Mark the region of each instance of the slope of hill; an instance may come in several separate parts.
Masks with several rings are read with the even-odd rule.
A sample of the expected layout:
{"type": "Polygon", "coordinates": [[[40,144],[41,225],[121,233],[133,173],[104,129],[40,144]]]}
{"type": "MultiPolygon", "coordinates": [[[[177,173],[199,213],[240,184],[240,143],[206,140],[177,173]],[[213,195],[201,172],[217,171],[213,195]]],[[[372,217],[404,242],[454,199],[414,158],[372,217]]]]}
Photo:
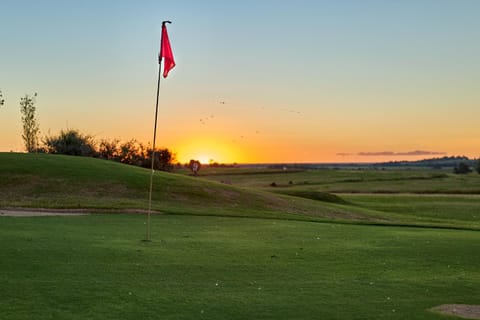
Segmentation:
{"type": "MultiPolygon", "coordinates": [[[[388,205],[394,203],[387,197],[356,197],[346,194],[333,195],[326,192],[334,189],[320,190],[309,184],[299,187],[295,183],[289,188],[259,188],[253,183],[231,185],[203,178],[155,171],[152,208],[155,212],[169,214],[207,215],[264,218],[273,218],[316,221],[338,221],[345,222],[446,227],[480,229],[480,224],[474,213],[478,206],[478,200],[475,195],[465,195],[466,199],[460,199],[464,213],[459,214],[449,203],[447,198],[441,215],[436,214],[437,202],[434,198],[408,198],[408,204],[396,197],[397,205],[388,205]],[[421,210],[428,209],[428,215],[416,210],[417,206],[421,210]]],[[[0,153],[0,209],[7,208],[85,209],[92,212],[146,212],[148,205],[148,193],[150,177],[150,170],[109,161],[90,158],[42,154],[0,153]]],[[[262,175],[247,175],[234,178],[258,180],[262,181],[262,175]]],[[[389,184],[393,182],[381,180],[383,184],[389,184]]],[[[299,172],[301,176],[309,172],[299,172]]]]}
{"type": "MultiPolygon", "coordinates": [[[[15,207],[77,209],[81,208],[97,210],[123,211],[127,209],[141,211],[147,209],[150,170],[108,161],[90,158],[42,154],[0,153],[0,208],[15,207]]],[[[328,204],[323,205],[308,199],[295,198],[247,188],[237,187],[188,176],[162,172],[155,172],[152,208],[158,212],[176,214],[188,214],[241,216],[269,218],[306,219],[344,219],[371,220],[368,210],[352,210],[328,204]]]]}

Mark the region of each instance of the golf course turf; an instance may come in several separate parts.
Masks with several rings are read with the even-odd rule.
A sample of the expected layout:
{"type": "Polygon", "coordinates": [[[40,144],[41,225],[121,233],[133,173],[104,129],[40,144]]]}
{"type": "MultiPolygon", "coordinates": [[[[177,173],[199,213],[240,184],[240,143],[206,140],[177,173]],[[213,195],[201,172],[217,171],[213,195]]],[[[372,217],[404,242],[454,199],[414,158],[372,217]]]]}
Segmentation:
{"type": "MultiPolygon", "coordinates": [[[[454,195],[450,193],[433,195],[411,194],[336,194],[343,200],[336,203],[322,200],[318,184],[293,185],[284,195],[262,183],[248,185],[243,175],[228,177],[234,186],[175,174],[156,173],[155,211],[164,213],[152,215],[152,242],[145,242],[145,216],[141,214],[92,214],[76,216],[14,217],[0,215],[0,319],[13,319],[449,319],[429,309],[444,304],[480,304],[480,234],[478,230],[480,206],[477,194],[454,195]]],[[[86,209],[90,212],[144,208],[149,170],[93,159],[44,155],[0,154],[0,208],[41,207],[56,209],[86,209]]],[[[325,171],[325,180],[334,185],[335,176],[344,173],[325,171]]],[[[291,173],[289,179],[295,180],[295,174],[320,178],[320,173],[291,173]]],[[[477,176],[465,177],[472,191],[477,176]]],[[[260,175],[249,175],[252,180],[270,179],[260,175]]],[[[397,177],[408,173],[391,173],[397,177]]],[[[457,179],[448,175],[440,179],[457,179]]],[[[276,181],[284,176],[279,172],[276,181]]],[[[343,190],[341,181],[336,186],[343,190]]]]}

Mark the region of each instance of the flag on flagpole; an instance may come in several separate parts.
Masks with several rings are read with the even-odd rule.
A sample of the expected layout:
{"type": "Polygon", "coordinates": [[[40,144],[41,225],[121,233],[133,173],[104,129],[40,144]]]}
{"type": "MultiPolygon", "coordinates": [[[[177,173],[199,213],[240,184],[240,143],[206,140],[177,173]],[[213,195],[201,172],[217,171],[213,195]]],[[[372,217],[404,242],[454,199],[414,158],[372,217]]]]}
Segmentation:
{"type": "Polygon", "coordinates": [[[175,63],[173,54],[172,49],[170,44],[166,27],[164,22],[162,26],[161,46],[160,50],[159,59],[159,65],[161,62],[163,58],[164,60],[164,65],[163,76],[165,79],[168,75],[169,71],[175,67],[175,63]]]}

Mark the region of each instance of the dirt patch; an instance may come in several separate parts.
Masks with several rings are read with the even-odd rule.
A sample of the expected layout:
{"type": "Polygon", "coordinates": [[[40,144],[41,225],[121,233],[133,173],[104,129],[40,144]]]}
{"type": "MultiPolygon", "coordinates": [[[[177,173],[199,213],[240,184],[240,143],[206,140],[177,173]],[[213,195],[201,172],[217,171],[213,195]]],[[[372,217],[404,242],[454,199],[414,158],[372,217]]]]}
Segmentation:
{"type": "Polygon", "coordinates": [[[453,304],[445,304],[429,309],[432,311],[438,313],[455,316],[467,319],[480,319],[480,305],[453,304]]]}

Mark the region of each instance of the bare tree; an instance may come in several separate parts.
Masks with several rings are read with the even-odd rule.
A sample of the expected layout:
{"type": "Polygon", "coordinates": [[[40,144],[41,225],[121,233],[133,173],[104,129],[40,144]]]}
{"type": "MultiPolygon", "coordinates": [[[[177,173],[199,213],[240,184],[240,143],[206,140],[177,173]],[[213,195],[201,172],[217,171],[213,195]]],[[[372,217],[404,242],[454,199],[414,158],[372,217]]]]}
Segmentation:
{"type": "Polygon", "coordinates": [[[26,94],[20,101],[20,108],[22,116],[23,130],[22,138],[23,138],[27,152],[32,152],[36,151],[38,147],[38,143],[39,125],[35,115],[36,108],[35,105],[37,93],[34,93],[33,97],[26,94]]]}

